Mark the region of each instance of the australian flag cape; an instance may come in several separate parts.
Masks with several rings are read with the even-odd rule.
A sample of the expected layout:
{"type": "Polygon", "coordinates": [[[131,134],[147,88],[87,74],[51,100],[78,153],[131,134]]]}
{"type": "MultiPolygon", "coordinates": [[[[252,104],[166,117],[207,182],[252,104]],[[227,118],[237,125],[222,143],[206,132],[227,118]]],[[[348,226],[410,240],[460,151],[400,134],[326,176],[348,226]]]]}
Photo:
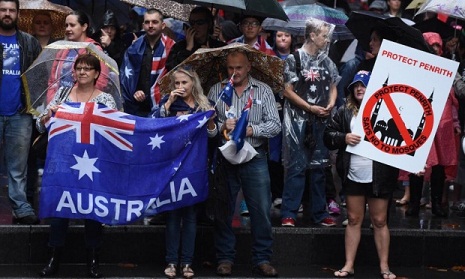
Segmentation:
{"type": "Polygon", "coordinates": [[[41,188],[39,218],[53,217],[91,219],[110,225],[130,223],[142,217],[195,204],[204,201],[208,196],[207,137],[206,124],[213,111],[165,118],[141,118],[108,108],[98,103],[68,103],[60,105],[59,109],[47,124],[49,139],[47,154],[41,188]]]}

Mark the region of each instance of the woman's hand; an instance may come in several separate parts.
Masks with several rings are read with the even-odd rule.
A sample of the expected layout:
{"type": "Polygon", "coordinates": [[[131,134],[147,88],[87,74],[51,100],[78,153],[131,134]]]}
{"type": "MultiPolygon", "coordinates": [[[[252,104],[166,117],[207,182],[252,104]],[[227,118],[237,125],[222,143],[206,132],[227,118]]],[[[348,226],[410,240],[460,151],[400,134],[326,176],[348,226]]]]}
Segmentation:
{"type": "Polygon", "coordinates": [[[42,115],[41,121],[43,125],[44,123],[44,126],[46,122],[51,118],[54,113],[56,113],[59,107],[56,105],[51,105],[49,109],[47,114],[43,116],[42,115]]]}
{"type": "Polygon", "coordinates": [[[349,145],[353,146],[359,144],[361,140],[361,136],[351,133],[347,133],[345,137],[345,141],[347,145],[349,145]]]}

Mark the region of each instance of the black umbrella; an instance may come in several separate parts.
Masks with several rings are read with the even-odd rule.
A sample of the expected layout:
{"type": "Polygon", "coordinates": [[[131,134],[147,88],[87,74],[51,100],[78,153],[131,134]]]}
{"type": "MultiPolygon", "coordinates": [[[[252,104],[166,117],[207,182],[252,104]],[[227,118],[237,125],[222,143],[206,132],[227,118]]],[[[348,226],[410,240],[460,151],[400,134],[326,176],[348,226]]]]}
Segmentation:
{"type": "Polygon", "coordinates": [[[455,29],[449,24],[443,22],[435,17],[428,19],[415,24],[415,25],[412,26],[418,29],[423,33],[428,32],[434,32],[439,34],[443,40],[454,36],[455,34],[455,29]]]}
{"type": "Polygon", "coordinates": [[[367,11],[353,11],[350,15],[348,20],[345,25],[347,26],[364,50],[369,50],[370,37],[373,30],[380,32],[383,38],[396,42],[403,45],[427,52],[432,52],[425,41],[420,31],[404,22],[401,18],[395,17],[391,17],[367,11]]]}

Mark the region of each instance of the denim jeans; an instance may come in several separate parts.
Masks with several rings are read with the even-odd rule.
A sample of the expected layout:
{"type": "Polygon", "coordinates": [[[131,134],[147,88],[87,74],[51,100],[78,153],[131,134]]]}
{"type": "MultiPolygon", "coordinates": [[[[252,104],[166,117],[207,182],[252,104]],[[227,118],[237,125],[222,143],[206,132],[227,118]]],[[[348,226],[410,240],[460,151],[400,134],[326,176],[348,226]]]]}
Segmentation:
{"type": "Polygon", "coordinates": [[[186,264],[192,264],[195,247],[196,235],[196,213],[195,206],[190,206],[178,209],[166,213],[166,230],[165,234],[166,246],[166,256],[165,258],[167,263],[172,263],[178,265],[179,261],[179,257],[178,255],[180,244],[182,242],[181,255],[181,265],[186,264]]]}
{"type": "Polygon", "coordinates": [[[249,162],[237,165],[233,165],[226,163],[226,174],[230,195],[230,205],[231,211],[229,216],[224,220],[215,219],[215,238],[216,254],[218,263],[227,262],[234,263],[235,255],[235,247],[236,241],[232,225],[235,203],[238,193],[241,188],[250,214],[251,233],[253,238],[252,245],[252,262],[253,266],[264,263],[269,263],[272,255],[272,246],[273,240],[270,213],[271,202],[270,183],[266,153],[264,148],[256,148],[258,154],[249,162]]]}
{"type": "Polygon", "coordinates": [[[3,140],[3,144],[6,167],[8,178],[8,190],[9,200],[12,206],[14,217],[19,218],[34,214],[34,210],[27,201],[26,193],[27,173],[27,161],[29,152],[32,128],[32,116],[28,114],[22,114],[18,113],[11,116],[0,116],[0,141],[3,140]]]}
{"type": "MultiPolygon", "coordinates": [[[[69,219],[65,218],[51,218],[50,228],[49,245],[51,247],[64,247],[65,245],[66,236],[69,223],[69,219]]],[[[85,237],[86,249],[96,249],[100,248],[102,240],[102,233],[103,229],[102,224],[96,221],[88,219],[85,219],[85,237]]]]}

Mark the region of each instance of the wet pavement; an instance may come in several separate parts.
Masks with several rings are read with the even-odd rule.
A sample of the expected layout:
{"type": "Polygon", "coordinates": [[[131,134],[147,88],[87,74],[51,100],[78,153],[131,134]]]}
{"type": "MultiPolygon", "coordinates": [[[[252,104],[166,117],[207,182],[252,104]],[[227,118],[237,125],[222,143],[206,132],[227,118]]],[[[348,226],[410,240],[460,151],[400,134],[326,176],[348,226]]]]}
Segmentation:
{"type": "MultiPolygon", "coordinates": [[[[423,208],[418,218],[405,217],[406,206],[395,207],[394,199],[402,197],[403,191],[399,188],[395,193],[390,212],[390,219],[389,226],[391,230],[391,235],[404,235],[409,236],[409,231],[416,232],[420,229],[426,237],[430,232],[432,235],[445,232],[456,233],[465,232],[465,218],[460,217],[454,212],[450,210],[448,218],[438,218],[433,216],[430,209],[423,208]]],[[[397,264],[391,266],[393,272],[400,278],[465,278],[464,263],[453,266],[416,266],[397,264]]],[[[108,278],[164,278],[162,273],[163,267],[158,264],[147,264],[120,263],[102,265],[102,270],[108,278]]],[[[280,273],[280,278],[332,278],[334,271],[343,265],[342,261],[338,260],[333,264],[316,264],[289,266],[291,265],[280,266],[279,262],[275,265],[280,273]]],[[[4,264],[0,263],[0,278],[36,278],[42,266],[37,264],[4,264]]],[[[294,232],[298,234],[300,229],[304,231],[310,228],[324,229],[329,233],[333,230],[343,230],[342,222],[347,218],[345,208],[341,206],[341,214],[335,217],[338,226],[331,228],[324,228],[319,225],[311,223],[307,214],[302,213],[298,216],[294,232]]],[[[11,226],[12,222],[11,210],[8,203],[6,179],[3,174],[0,179],[0,235],[2,231],[2,225],[11,226]]],[[[78,264],[63,264],[57,278],[76,278],[85,277],[85,266],[78,264]]],[[[356,262],[356,278],[380,278],[377,266],[361,262],[356,262]]],[[[210,262],[206,261],[195,265],[196,278],[218,278],[214,271],[214,265],[210,262]]],[[[249,265],[239,264],[234,267],[232,278],[260,278],[253,274],[249,265]]],[[[249,229],[250,218],[236,214],[234,220],[234,226],[238,229],[249,229]]],[[[279,208],[272,208],[272,223],[276,230],[283,230],[280,225],[279,208]]],[[[132,225],[139,226],[151,226],[147,221],[142,220],[132,225]]],[[[370,223],[366,216],[363,226],[367,231],[370,223]]],[[[82,225],[82,221],[72,221],[71,225],[82,225]]],[[[42,220],[41,225],[47,224],[47,220],[42,220]]],[[[37,208],[37,195],[35,201],[35,208],[37,208]]],[[[455,257],[451,253],[448,257],[455,257]]]]}

